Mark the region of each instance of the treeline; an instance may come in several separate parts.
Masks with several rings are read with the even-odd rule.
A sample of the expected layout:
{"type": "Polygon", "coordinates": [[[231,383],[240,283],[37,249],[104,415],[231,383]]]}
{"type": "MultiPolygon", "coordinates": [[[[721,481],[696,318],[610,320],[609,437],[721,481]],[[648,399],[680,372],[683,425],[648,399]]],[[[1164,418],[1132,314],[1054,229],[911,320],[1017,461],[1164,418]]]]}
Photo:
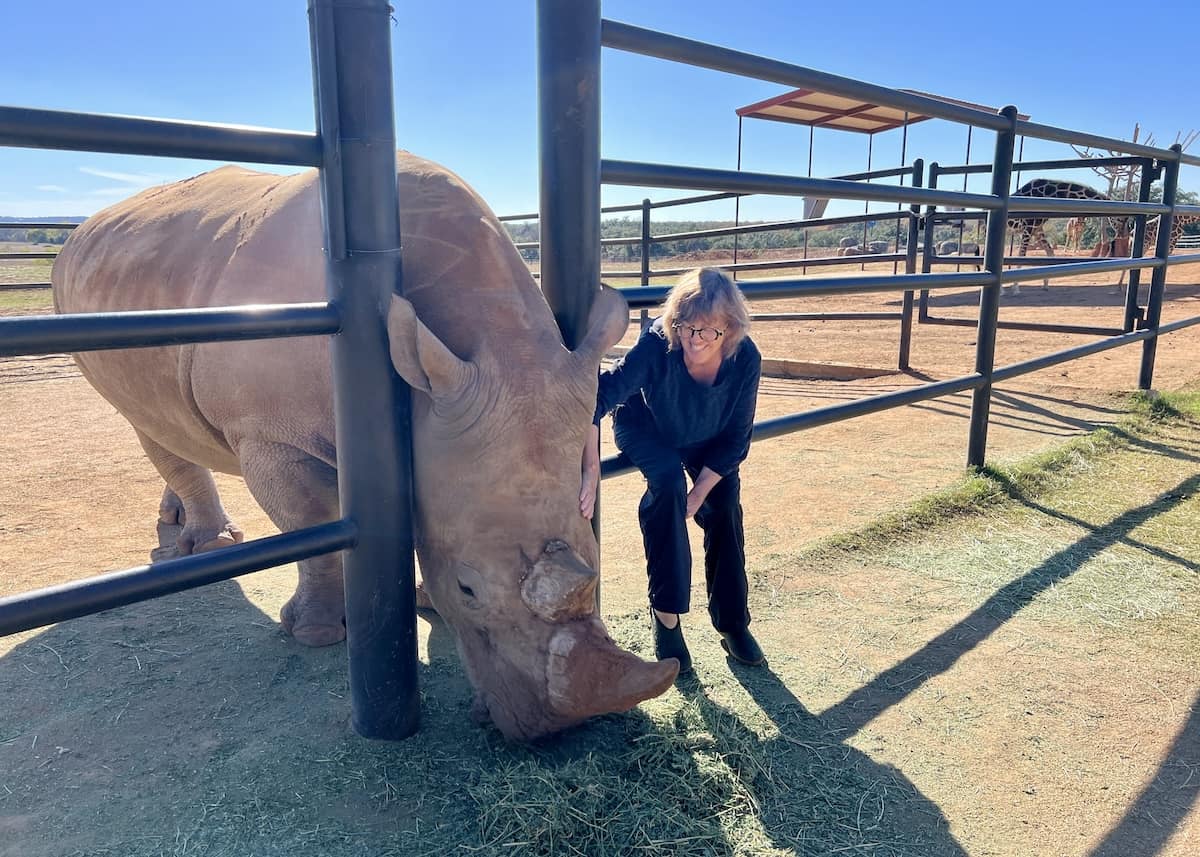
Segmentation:
{"type": "Polygon", "coordinates": [[[24,222],[82,223],[86,218],[80,217],[18,218],[10,217],[0,217],[0,242],[61,245],[66,241],[72,230],[60,229],[29,228],[19,225],[24,222]]]}

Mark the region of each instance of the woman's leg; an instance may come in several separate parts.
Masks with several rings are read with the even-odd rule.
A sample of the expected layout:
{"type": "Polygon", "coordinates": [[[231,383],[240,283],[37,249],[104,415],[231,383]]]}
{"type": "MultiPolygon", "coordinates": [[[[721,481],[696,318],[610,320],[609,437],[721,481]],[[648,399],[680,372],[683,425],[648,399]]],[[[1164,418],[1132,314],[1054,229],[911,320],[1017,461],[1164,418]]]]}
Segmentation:
{"type": "Polygon", "coordinates": [[[650,606],[663,613],[683,614],[689,611],[691,579],[691,554],[685,519],[687,489],[680,452],[664,443],[650,420],[619,413],[630,406],[620,408],[614,427],[617,445],[644,475],[647,485],[638,510],[647,565],[650,606]]]}
{"type": "Polygon", "coordinates": [[[705,572],[709,614],[715,628],[721,632],[735,632],[745,630],[750,622],[748,607],[748,587],[745,566],[743,512],[740,500],[740,474],[736,471],[721,479],[712,490],[695,516],[695,520],[704,532],[705,572]]]}

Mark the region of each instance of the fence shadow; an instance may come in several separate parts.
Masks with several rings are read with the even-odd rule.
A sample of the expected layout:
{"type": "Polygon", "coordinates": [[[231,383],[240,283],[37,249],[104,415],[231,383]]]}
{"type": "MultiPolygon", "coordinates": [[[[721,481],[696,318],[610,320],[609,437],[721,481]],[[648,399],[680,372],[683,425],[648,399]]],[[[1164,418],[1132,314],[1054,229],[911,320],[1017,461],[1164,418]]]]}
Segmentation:
{"type": "Polygon", "coordinates": [[[1125,512],[1102,527],[1097,527],[1076,542],[1060,550],[1024,575],[1001,587],[965,618],[936,636],[916,652],[877,676],[823,713],[822,718],[828,728],[845,730],[847,734],[856,733],[880,714],[910,695],[932,678],[948,671],[962,656],[976,647],[1041,593],[1071,576],[1090,559],[1106,549],[1129,538],[1131,532],[1154,517],[1176,506],[1200,488],[1200,473],[1183,481],[1151,502],[1125,512]]]}

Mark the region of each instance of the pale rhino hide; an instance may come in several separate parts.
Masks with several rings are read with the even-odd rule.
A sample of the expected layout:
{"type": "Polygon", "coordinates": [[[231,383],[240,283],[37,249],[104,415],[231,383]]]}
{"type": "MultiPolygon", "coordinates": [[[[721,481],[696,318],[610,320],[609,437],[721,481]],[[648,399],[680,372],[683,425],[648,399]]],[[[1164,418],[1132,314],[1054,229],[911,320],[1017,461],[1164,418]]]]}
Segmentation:
{"type": "MultiPolygon", "coordinates": [[[[574,353],[565,348],[549,308],[508,236],[488,208],[458,177],[432,162],[398,153],[404,297],[393,297],[386,319],[392,363],[412,387],[417,549],[427,594],[454,633],[465,670],[476,692],[475,710],[513,739],[533,739],[600,713],[625,710],[667,689],[677,673],[677,661],[647,663],[615,646],[595,611],[597,547],[588,522],[578,513],[579,462],[594,405],[598,360],[628,327],[628,308],[620,294],[606,287],[597,293],[586,336],[574,353]]],[[[185,554],[237,543],[243,536],[221,505],[210,471],[242,475],[257,501],[282,531],[338,519],[329,340],[325,336],[79,353],[74,356],[86,378],[132,424],[150,460],[167,483],[159,520],[184,525],[173,554],[185,554]]],[[[56,311],[79,313],[325,300],[326,290],[317,172],[282,177],[230,166],[139,194],[92,217],[73,234],[53,268],[56,311]]],[[[301,561],[297,590],[281,611],[281,623],[301,644],[327,645],[345,638],[342,569],[337,554],[301,561]]]]}

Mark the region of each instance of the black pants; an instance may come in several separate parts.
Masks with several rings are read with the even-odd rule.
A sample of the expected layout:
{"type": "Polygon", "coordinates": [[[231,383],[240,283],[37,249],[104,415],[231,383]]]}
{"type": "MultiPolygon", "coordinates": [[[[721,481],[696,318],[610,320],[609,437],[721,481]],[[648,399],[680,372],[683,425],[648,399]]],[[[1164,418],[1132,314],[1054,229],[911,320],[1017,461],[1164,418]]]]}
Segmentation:
{"type": "MultiPolygon", "coordinates": [[[[683,613],[689,612],[692,564],[685,514],[688,489],[683,471],[695,479],[705,464],[704,447],[674,448],[663,440],[647,414],[635,414],[636,408],[620,407],[614,420],[615,442],[645,476],[648,485],[638,508],[647,564],[650,606],[664,613],[683,613]]],[[[744,630],[750,622],[747,601],[748,588],[745,567],[744,536],[739,474],[736,470],[719,480],[694,517],[704,533],[705,574],[709,616],[716,630],[723,632],[744,630]]]]}

